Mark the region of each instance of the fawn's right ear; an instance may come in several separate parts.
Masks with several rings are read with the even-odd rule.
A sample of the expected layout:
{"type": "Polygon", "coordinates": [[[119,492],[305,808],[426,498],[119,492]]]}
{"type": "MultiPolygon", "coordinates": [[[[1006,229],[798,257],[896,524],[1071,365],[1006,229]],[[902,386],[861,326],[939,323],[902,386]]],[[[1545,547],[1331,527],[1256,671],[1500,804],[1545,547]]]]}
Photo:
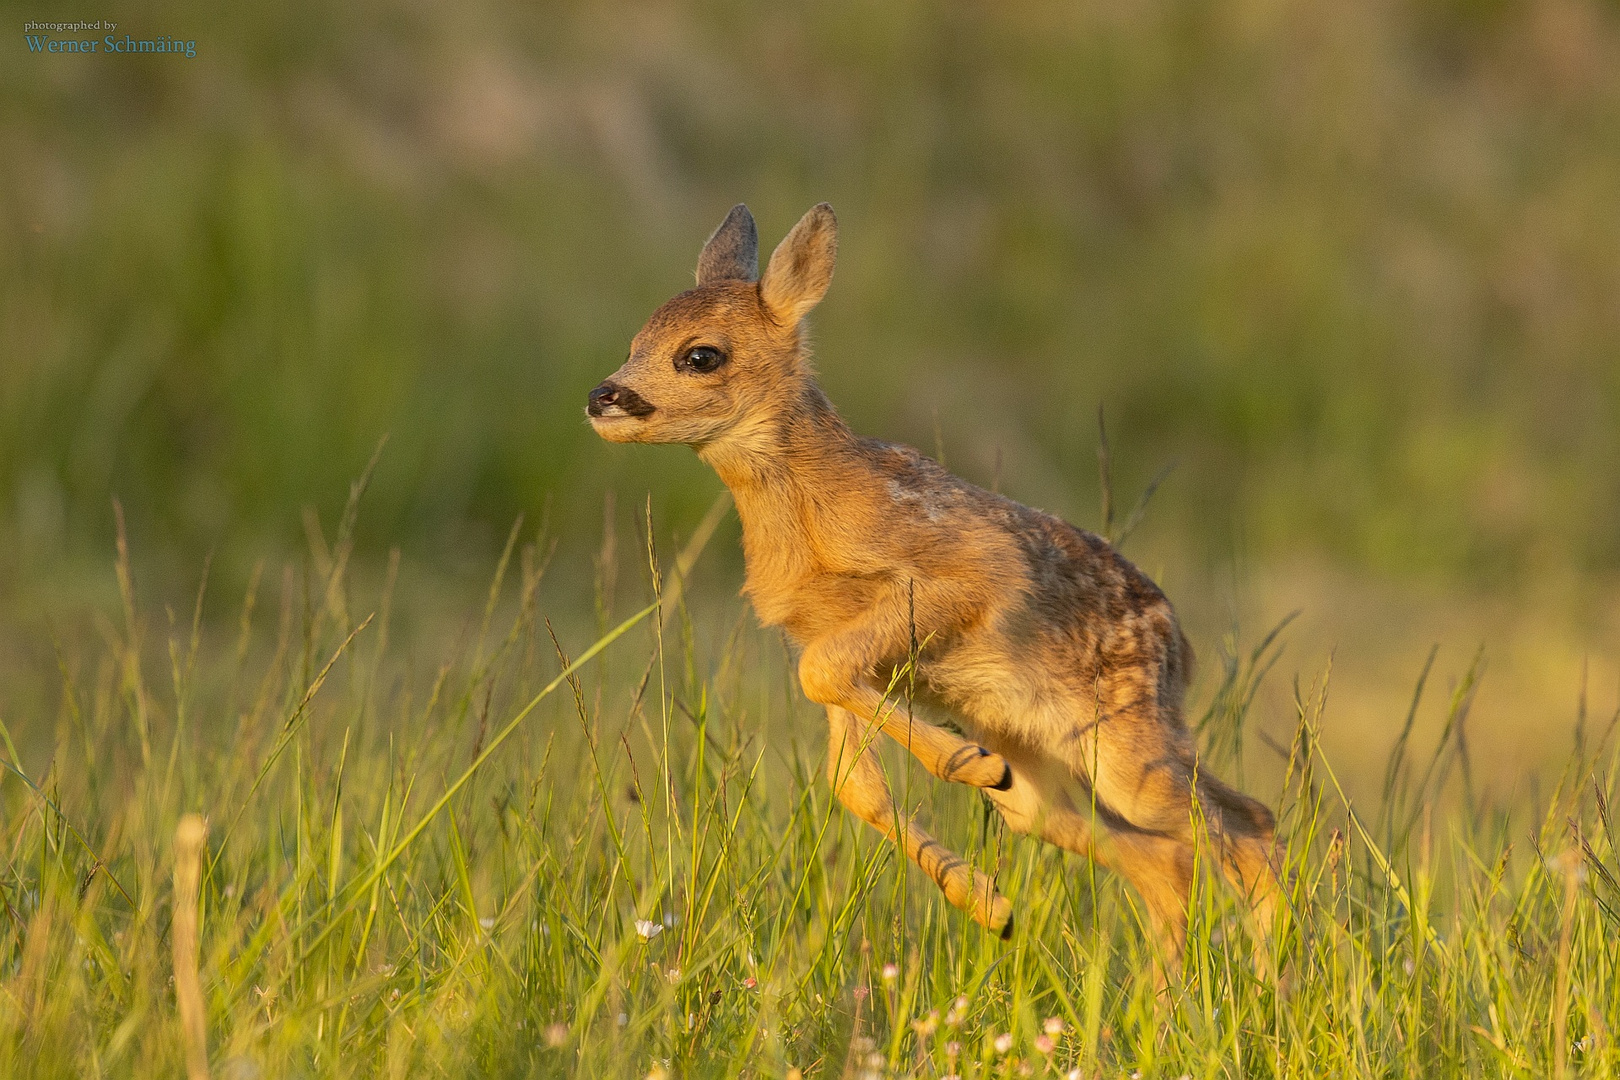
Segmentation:
{"type": "Polygon", "coordinates": [[[824,296],[831,282],[837,249],[837,223],[831,206],[824,202],[810,209],[774,250],[760,283],[761,298],[773,317],[783,326],[794,327],[824,296]]]}
{"type": "Polygon", "coordinates": [[[701,286],[718,280],[739,280],[751,282],[758,280],[758,243],[755,222],[746,205],[740,203],[734,206],[706,243],[700,255],[696,271],[697,284],[701,286]]]}

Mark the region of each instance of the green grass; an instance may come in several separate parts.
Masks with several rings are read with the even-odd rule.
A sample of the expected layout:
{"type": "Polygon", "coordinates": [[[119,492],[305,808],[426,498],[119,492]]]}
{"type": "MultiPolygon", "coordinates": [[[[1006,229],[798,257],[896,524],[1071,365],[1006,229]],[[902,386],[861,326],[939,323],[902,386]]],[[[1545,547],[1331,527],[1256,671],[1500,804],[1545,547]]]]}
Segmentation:
{"type": "MultiPolygon", "coordinates": [[[[931,884],[832,800],[823,782],[822,720],[794,689],[782,640],[757,630],[738,599],[683,598],[679,584],[709,535],[702,531],[673,559],[602,550],[595,611],[548,612],[540,602],[549,546],[514,529],[486,596],[436,652],[392,639],[398,564],[372,586],[349,580],[354,499],[330,548],[316,535],[304,570],[256,581],[233,617],[205,619],[206,596],[155,619],[137,597],[126,551],[115,567],[124,602],[93,646],[61,644],[58,715],[6,716],[0,933],[0,1075],[177,1077],[185,1066],[172,971],[172,839],[181,814],[198,810],[210,820],[201,888],[200,974],[214,1076],[786,1076],[1252,1076],[1612,1076],[1620,1066],[1620,857],[1602,794],[1615,795],[1618,759],[1603,721],[1585,726],[1567,766],[1542,796],[1503,806],[1474,790],[1464,727],[1476,671],[1457,683],[1439,744],[1426,759],[1411,746],[1411,720],[1392,751],[1380,798],[1351,810],[1315,736],[1330,711],[1326,675],[1296,686],[1292,744],[1247,748],[1250,787],[1280,807],[1291,911],[1271,942],[1281,976],[1256,973],[1242,914],[1227,891],[1199,885],[1184,975],[1160,995],[1137,899],[1107,872],[1003,829],[973,793],[940,785],[890,753],[892,783],[944,839],[994,874],[1018,908],[1017,934],[1004,945],[948,907],[931,884]],[[612,611],[613,578],[639,575],[644,607],[612,611]],[[20,758],[13,732],[35,736],[20,758]]],[[[1212,669],[1195,722],[1214,768],[1237,770],[1255,689],[1276,660],[1276,636],[1212,669]]]]}

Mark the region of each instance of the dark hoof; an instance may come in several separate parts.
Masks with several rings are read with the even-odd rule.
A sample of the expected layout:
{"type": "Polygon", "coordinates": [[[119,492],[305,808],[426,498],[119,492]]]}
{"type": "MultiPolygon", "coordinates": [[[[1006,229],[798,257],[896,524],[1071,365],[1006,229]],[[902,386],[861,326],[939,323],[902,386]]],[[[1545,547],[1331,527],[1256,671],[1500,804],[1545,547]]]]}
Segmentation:
{"type": "Polygon", "coordinates": [[[1006,942],[1012,939],[1014,927],[1014,918],[1010,915],[1007,921],[1002,928],[999,936],[1002,941],[1006,942]]]}
{"type": "Polygon", "coordinates": [[[1010,789],[1013,783],[1013,776],[1010,765],[1005,765],[1003,775],[999,782],[993,785],[993,790],[1002,791],[1006,791],[1010,789]]]}

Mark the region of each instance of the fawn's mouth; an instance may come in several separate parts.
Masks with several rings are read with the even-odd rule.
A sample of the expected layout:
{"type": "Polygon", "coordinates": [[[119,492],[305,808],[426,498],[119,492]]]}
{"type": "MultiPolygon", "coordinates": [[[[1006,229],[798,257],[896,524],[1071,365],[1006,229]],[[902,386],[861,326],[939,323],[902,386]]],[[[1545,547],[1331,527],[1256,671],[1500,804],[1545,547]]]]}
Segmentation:
{"type": "Polygon", "coordinates": [[[609,411],[604,413],[588,414],[589,421],[593,429],[599,434],[606,436],[611,432],[623,431],[636,425],[637,418],[619,411],[609,411]]]}

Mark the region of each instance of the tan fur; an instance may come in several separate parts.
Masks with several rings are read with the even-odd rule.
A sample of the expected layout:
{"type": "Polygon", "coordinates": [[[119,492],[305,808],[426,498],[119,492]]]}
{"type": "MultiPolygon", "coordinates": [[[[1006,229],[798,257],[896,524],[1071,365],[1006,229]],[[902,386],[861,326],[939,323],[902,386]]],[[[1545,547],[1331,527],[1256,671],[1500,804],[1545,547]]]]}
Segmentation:
{"type": "Polygon", "coordinates": [[[733,210],[699,257],[699,286],[666,302],[635,337],[626,364],[591,394],[590,421],[610,441],[689,443],[731,489],[743,526],[747,592],[764,624],[783,627],[800,646],[799,677],[806,697],[827,707],[830,725],[829,780],[848,809],[901,843],[953,903],[995,931],[1010,927],[1011,907],[985,878],[897,812],[869,742],[878,729],[901,741],[934,776],[982,788],[1011,827],[1094,859],[1124,875],[1140,894],[1170,965],[1181,955],[1197,843],[1208,842],[1226,876],[1253,901],[1262,928],[1269,925],[1276,896],[1271,812],[1200,770],[1180,711],[1194,658],[1168,601],[1152,582],[1095,534],[962,481],[909,448],[854,435],[813,380],[800,322],[831,284],[837,228],[830,206],[813,207],[775,251],[760,281],[753,219],[741,205],[733,210]],[[918,699],[955,717],[974,742],[896,709],[883,693],[915,643],[921,644],[915,676],[918,699]]]}

